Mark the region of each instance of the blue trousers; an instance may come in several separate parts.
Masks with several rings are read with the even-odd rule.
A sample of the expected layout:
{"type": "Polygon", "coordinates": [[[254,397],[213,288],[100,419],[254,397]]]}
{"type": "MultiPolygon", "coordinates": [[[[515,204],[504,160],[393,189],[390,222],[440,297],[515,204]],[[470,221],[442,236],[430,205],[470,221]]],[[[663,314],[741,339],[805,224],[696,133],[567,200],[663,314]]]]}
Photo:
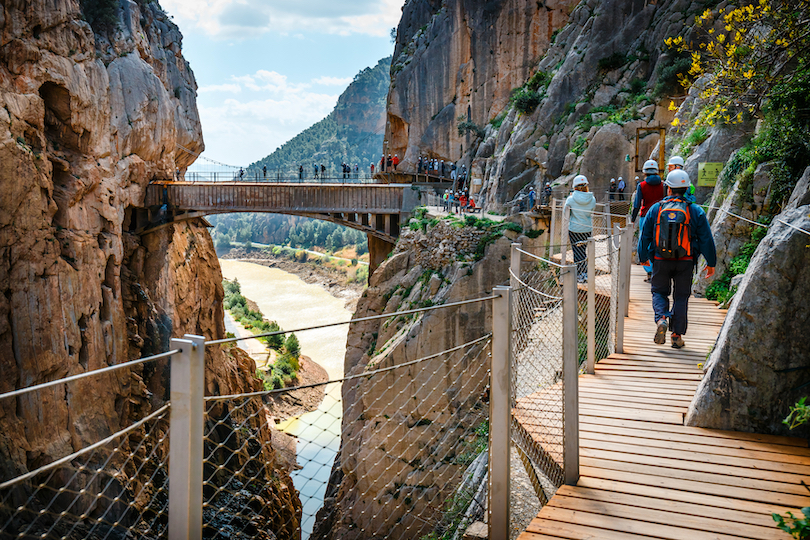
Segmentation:
{"type": "Polygon", "coordinates": [[[693,260],[664,260],[654,259],[652,263],[652,274],[651,279],[652,301],[656,322],[663,317],[671,317],[670,329],[674,334],[682,335],[686,333],[688,324],[687,317],[688,300],[691,294],[691,289],[694,264],[693,260]],[[670,313],[670,302],[669,297],[672,292],[673,300],[672,310],[670,313]]]}

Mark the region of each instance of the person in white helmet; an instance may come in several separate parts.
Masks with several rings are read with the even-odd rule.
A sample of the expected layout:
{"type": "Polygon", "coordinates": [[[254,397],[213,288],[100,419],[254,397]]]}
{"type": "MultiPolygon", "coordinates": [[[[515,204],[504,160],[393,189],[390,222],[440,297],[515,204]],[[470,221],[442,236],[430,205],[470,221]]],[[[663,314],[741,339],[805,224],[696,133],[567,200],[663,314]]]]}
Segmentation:
{"type": "MultiPolygon", "coordinates": [[[[654,160],[648,160],[644,163],[643,170],[646,179],[638,185],[633,203],[633,209],[631,215],[631,222],[635,223],[638,218],[639,221],[639,230],[643,229],[645,217],[650,207],[665,197],[665,189],[660,176],[658,174],[658,163],[654,160]]],[[[645,282],[649,282],[651,278],[652,268],[651,264],[643,265],[647,275],[645,282]]]]}
{"type": "Polygon", "coordinates": [[[619,176],[617,184],[618,198],[619,201],[623,201],[625,200],[624,193],[626,188],[626,184],[623,178],[624,177],[619,176]]]}
{"type": "Polygon", "coordinates": [[[574,260],[577,266],[577,280],[584,283],[587,279],[587,268],[586,255],[587,247],[585,242],[591,237],[593,228],[592,217],[596,202],[594,195],[589,192],[589,181],[584,175],[577,175],[573,180],[574,191],[566,200],[564,206],[564,213],[566,208],[570,209],[570,216],[568,226],[569,240],[573,250],[574,260]]]}
{"type": "Polygon", "coordinates": [[[656,330],[654,340],[655,344],[665,344],[667,329],[671,330],[671,347],[679,349],[685,346],[683,338],[688,326],[687,314],[688,300],[691,293],[692,278],[698,256],[702,254],[707,262],[706,278],[713,276],[716,263],[716,251],[709,224],[704,211],[697,205],[686,200],[685,195],[691,183],[688,174],[682,170],[673,170],[665,181],[667,188],[667,197],[652,206],[647,213],[638,244],[638,254],[641,262],[652,260],[652,275],[651,284],[653,309],[655,313],[656,330]],[[673,303],[670,311],[670,293],[672,293],[673,303]]]}
{"type": "MultiPolygon", "coordinates": [[[[672,156],[668,163],[668,173],[674,170],[683,170],[685,162],[682,157],[678,156],[672,156]]],[[[691,202],[695,202],[695,187],[693,183],[689,188],[686,194],[686,198],[691,202]]]]}

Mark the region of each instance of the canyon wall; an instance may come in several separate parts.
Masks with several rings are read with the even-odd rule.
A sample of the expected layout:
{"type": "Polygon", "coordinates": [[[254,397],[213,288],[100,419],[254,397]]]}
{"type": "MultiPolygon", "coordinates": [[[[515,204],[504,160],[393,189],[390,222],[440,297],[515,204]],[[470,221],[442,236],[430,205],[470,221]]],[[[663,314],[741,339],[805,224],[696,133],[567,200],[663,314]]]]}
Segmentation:
{"type": "MultiPolygon", "coordinates": [[[[417,539],[439,530],[462,474],[480,451],[485,451],[488,413],[489,347],[485,341],[428,360],[343,384],[344,407],[341,446],[327,491],[324,508],[319,514],[313,538],[356,539],[372,538],[417,539]]],[[[469,226],[459,227],[442,220],[421,230],[405,229],[392,255],[374,273],[355,313],[354,319],[489,296],[494,286],[508,281],[510,238],[469,226]]],[[[411,316],[392,316],[384,319],[351,323],[344,368],[346,375],[360,375],[371,371],[399,366],[476,340],[491,332],[492,300],[455,307],[438,309],[411,316]]]]}
{"type": "MultiPolygon", "coordinates": [[[[221,274],[211,240],[203,222],[192,221],[163,227],[152,232],[137,229],[135,215],[150,180],[167,178],[190,165],[195,157],[177,148],[181,145],[197,153],[204,147],[196,105],[196,82],[182,54],[180,32],[155,2],[125,0],[111,4],[116,20],[89,17],[77,0],[6,1],[0,11],[0,293],[0,393],[116,364],[169,349],[169,338],[189,332],[212,338],[223,337],[221,274]]],[[[167,401],[169,389],[169,362],[164,360],[0,401],[0,474],[5,480],[77,451],[127,426],[167,401]]],[[[206,352],[206,393],[230,393],[257,389],[251,359],[209,347],[206,352]]],[[[295,515],[295,503],[286,495],[291,514],[295,515]]]]}
{"type": "Polygon", "coordinates": [[[420,154],[452,161],[459,159],[470,145],[469,137],[457,133],[457,117],[463,116],[483,125],[507,107],[512,88],[521,86],[532,73],[549,46],[553,34],[568,22],[568,15],[577,2],[573,0],[551,0],[544,2],[521,0],[502,0],[483,2],[471,0],[411,0],[405,4],[397,33],[388,102],[387,152],[403,158],[402,169],[414,168],[420,154]]]}
{"type": "MultiPolygon", "coordinates": [[[[611,178],[624,177],[630,194],[635,188],[634,177],[644,177],[634,166],[652,156],[657,158],[660,126],[677,139],[677,130],[670,125],[686,92],[673,82],[672,68],[680,59],[663,43],[666,38],[683,34],[688,42],[694,33],[695,18],[711,3],[680,0],[659,3],[640,0],[589,0],[581,2],[537,2],[506,0],[499,2],[444,2],[410,1],[405,5],[392,66],[387,135],[391,149],[406,157],[404,168],[412,168],[421,154],[467,166],[472,180],[465,186],[493,211],[508,212],[510,202],[526,194],[531,186],[538,190],[547,182],[564,190],[576,174],[586,174],[599,199],[605,198],[611,178]],[[536,92],[534,104],[518,106],[515,95],[536,92]],[[641,134],[636,152],[637,128],[652,130],[641,134]]],[[[734,147],[714,144],[711,160],[726,160],[734,147]]],[[[674,147],[667,139],[667,156],[674,147]]]]}

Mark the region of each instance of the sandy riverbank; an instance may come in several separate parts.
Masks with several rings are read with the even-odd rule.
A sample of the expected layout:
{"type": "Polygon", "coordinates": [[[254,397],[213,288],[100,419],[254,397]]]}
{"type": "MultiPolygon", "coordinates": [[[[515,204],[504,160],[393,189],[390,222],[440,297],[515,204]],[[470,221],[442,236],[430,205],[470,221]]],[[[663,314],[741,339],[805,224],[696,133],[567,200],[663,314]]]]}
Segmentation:
{"type": "Polygon", "coordinates": [[[343,300],[348,311],[353,312],[356,308],[357,303],[365,288],[364,284],[349,282],[345,274],[333,269],[307,262],[301,263],[284,258],[262,250],[246,250],[242,248],[235,248],[220,257],[222,259],[235,260],[257,264],[267,267],[276,268],[297,276],[306,283],[317,285],[334,297],[343,300]]]}

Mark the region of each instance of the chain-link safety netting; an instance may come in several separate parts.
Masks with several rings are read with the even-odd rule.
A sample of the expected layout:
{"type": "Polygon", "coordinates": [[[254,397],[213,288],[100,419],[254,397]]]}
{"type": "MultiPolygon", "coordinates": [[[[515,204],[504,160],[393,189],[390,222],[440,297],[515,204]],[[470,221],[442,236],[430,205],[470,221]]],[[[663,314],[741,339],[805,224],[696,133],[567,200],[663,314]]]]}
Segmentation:
{"type": "Polygon", "coordinates": [[[111,539],[166,538],[168,523],[169,403],[128,427],[78,451],[0,484],[0,538],[88,539],[97,540],[111,539]]]}
{"type": "Polygon", "coordinates": [[[519,277],[513,276],[512,356],[512,393],[513,401],[512,442],[525,468],[540,503],[544,504],[564,481],[563,438],[563,298],[562,268],[549,261],[524,254],[519,277]]]}
{"type": "Polygon", "coordinates": [[[318,386],[323,388],[323,399],[316,410],[285,419],[273,417],[267,403],[297,390],[293,388],[262,392],[252,395],[207,398],[204,461],[204,538],[322,538],[381,538],[400,539],[449,537],[460,530],[459,539],[470,523],[483,520],[485,510],[488,436],[489,335],[420,360],[398,361],[383,355],[362,373],[318,386]]]}

